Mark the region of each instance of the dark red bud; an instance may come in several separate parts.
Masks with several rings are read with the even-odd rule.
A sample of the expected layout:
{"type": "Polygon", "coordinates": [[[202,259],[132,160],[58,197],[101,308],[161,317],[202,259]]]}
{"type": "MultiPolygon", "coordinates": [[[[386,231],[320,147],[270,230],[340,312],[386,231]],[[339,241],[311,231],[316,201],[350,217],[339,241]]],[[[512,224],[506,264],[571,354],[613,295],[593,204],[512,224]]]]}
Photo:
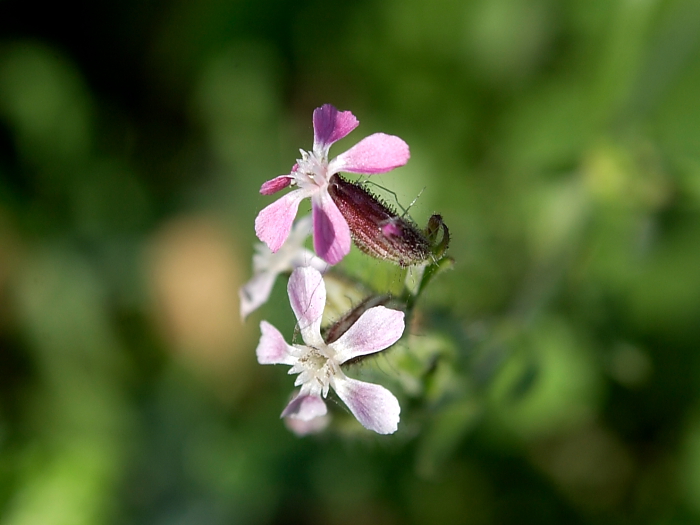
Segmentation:
{"type": "Polygon", "coordinates": [[[402,217],[359,184],[347,181],[337,174],[330,178],[328,190],[333,200],[348,224],[354,243],[364,252],[373,257],[391,261],[403,267],[422,263],[432,255],[433,251],[432,243],[421,230],[408,220],[402,217]]]}

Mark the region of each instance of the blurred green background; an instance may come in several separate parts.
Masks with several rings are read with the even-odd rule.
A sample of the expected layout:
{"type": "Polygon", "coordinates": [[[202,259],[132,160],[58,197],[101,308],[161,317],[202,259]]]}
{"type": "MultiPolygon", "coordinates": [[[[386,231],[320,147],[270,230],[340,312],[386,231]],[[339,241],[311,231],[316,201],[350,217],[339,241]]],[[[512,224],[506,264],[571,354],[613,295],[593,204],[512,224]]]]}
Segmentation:
{"type": "Polygon", "coordinates": [[[341,524],[700,523],[700,4],[695,0],[362,0],[355,2],[256,0],[166,0],[48,4],[3,0],[0,4],[0,524],[341,524]],[[379,361],[388,385],[399,370],[413,370],[395,390],[403,405],[402,423],[393,437],[337,432],[298,439],[278,418],[293,385],[283,368],[257,366],[254,355],[260,318],[270,319],[290,339],[294,321],[280,280],[269,304],[244,324],[239,321],[237,288],[250,277],[254,216],[272,200],[257,193],[262,182],[287,171],[312,140],[311,113],[324,102],[355,113],[362,125],[331,152],[335,154],[378,130],[407,140],[413,155],[407,167],[372,179],[395,192],[405,207],[425,188],[410,213],[421,226],[436,211],[451,228],[454,270],[439,277],[420,301],[419,324],[400,351],[404,364],[379,361]]]}

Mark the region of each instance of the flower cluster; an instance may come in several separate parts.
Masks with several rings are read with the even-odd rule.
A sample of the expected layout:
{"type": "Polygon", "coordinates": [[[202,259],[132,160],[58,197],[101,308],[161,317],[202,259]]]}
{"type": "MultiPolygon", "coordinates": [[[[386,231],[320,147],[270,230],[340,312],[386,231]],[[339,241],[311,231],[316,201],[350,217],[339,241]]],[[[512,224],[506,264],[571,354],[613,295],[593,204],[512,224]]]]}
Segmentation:
{"type": "Polygon", "coordinates": [[[388,349],[403,337],[405,318],[416,298],[399,301],[390,309],[378,298],[368,298],[330,326],[322,327],[326,302],[325,275],[349,253],[352,240],[365,254],[403,266],[437,264],[447,247],[449,235],[440,215],[433,215],[425,231],[398,214],[360,185],[346,180],[339,172],[370,175],[387,172],[405,164],[410,156],[408,145],[396,136],[376,133],[365,138],[345,152],[329,161],[329,147],[358,127],[358,121],[352,113],[327,104],[313,111],[314,142],[311,151],[303,151],[289,174],[276,177],[262,184],[260,194],[269,195],[289,187],[294,189],[260,211],[255,221],[255,231],[261,242],[253,259],[254,277],[240,289],[241,315],[243,319],[267,301],[277,276],[290,272],[287,291],[303,344],[288,344],[282,334],[266,320],[260,323],[261,337],[255,353],[260,364],[288,364],[290,374],[297,374],[295,386],[300,387],[282,413],[290,429],[301,435],[325,429],[330,418],[325,400],[331,389],[364,427],[380,434],[389,434],[397,431],[401,408],[397,399],[386,387],[347,377],[344,365],[388,349]],[[311,199],[312,215],[295,221],[299,205],[306,197],[311,199]],[[303,246],[310,233],[313,237],[314,253],[303,246]],[[441,228],[443,233],[439,243],[436,239],[441,228]]]}

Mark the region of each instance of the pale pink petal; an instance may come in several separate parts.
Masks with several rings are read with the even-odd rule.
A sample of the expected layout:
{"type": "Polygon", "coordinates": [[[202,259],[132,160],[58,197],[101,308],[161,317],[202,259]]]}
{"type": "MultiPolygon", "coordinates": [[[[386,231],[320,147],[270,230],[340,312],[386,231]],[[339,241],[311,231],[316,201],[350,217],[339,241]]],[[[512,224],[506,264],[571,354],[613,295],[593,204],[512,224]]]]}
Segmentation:
{"type": "Polygon", "coordinates": [[[319,192],[312,200],[312,206],[314,233],[314,247],[317,255],[330,264],[336,264],[341,261],[343,257],[349,253],[351,245],[350,231],[347,222],[327,192],[319,192]]]}
{"type": "Polygon", "coordinates": [[[403,140],[398,137],[381,133],[377,133],[367,137],[351,148],[334,159],[329,164],[328,173],[332,174],[340,172],[347,172],[367,174],[383,173],[405,164],[410,157],[409,147],[403,140]]]}
{"type": "Polygon", "coordinates": [[[301,200],[309,196],[309,192],[301,190],[296,190],[287,194],[260,211],[255,221],[255,228],[256,234],[260,240],[266,244],[272,252],[278,251],[288,237],[301,200]]]}
{"type": "Polygon", "coordinates": [[[364,382],[345,377],[346,378],[336,378],[333,385],[336,392],[360,423],[366,428],[381,434],[388,434],[393,433],[397,430],[400,417],[400,407],[397,399],[390,391],[379,385],[364,382]]]}
{"type": "Polygon", "coordinates": [[[327,428],[331,420],[330,415],[326,413],[326,415],[317,417],[307,421],[303,421],[294,417],[285,417],[284,422],[288,429],[298,436],[301,437],[311,434],[319,433],[327,428]]]}
{"type": "Polygon", "coordinates": [[[333,105],[326,104],[321,107],[314,110],[313,116],[314,138],[314,152],[318,152],[327,151],[330,145],[346,136],[357,127],[359,123],[355,116],[349,111],[340,112],[333,105]]]}
{"type": "Polygon", "coordinates": [[[281,190],[289,186],[292,182],[292,178],[288,175],[283,175],[275,178],[271,180],[267,181],[261,186],[260,193],[264,195],[269,195],[281,190]]]}
{"type": "Polygon", "coordinates": [[[311,267],[301,267],[293,270],[288,283],[288,292],[290,303],[298,322],[298,326],[304,342],[310,346],[320,346],[324,344],[320,334],[320,327],[326,300],[326,290],[321,273],[311,267]]]}
{"type": "Polygon", "coordinates": [[[244,319],[251,313],[266,302],[267,302],[277,276],[277,272],[261,272],[254,275],[244,286],[239,289],[240,308],[241,318],[244,319]]]}
{"type": "Polygon", "coordinates": [[[260,364],[282,364],[293,365],[297,360],[289,352],[294,347],[289,347],[280,333],[276,328],[266,321],[261,321],[260,325],[261,333],[261,337],[258,345],[256,349],[256,355],[260,364]]]}
{"type": "Polygon", "coordinates": [[[390,346],[400,339],[405,328],[403,312],[387,308],[383,306],[376,306],[365,311],[353,325],[336,341],[329,345],[336,353],[336,358],[341,364],[352,358],[377,352],[390,346]]]}
{"type": "Polygon", "coordinates": [[[321,397],[312,395],[299,395],[291,400],[280,416],[298,419],[304,421],[309,421],[315,418],[325,415],[328,411],[325,403],[321,397]]]}
{"type": "Polygon", "coordinates": [[[322,273],[325,273],[331,266],[308,249],[299,249],[291,260],[291,267],[294,268],[305,266],[310,266],[322,273]]]}

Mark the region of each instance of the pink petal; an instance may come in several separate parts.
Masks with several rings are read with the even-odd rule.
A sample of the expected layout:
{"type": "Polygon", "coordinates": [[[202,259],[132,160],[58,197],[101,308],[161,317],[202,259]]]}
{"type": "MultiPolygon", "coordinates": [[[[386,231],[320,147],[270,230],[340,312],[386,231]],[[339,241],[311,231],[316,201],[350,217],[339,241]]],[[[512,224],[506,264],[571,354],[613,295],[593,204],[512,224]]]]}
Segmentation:
{"type": "Polygon", "coordinates": [[[360,423],[366,428],[381,434],[388,434],[393,433],[397,430],[400,417],[400,407],[397,399],[392,393],[382,386],[346,378],[335,378],[334,387],[336,392],[360,423]]]}
{"type": "Polygon", "coordinates": [[[269,195],[281,190],[289,186],[292,182],[292,178],[288,175],[283,175],[275,178],[266,182],[261,186],[260,193],[264,195],[269,195]]]}
{"type": "Polygon", "coordinates": [[[314,136],[314,151],[321,150],[327,151],[330,145],[346,136],[357,127],[359,123],[355,116],[349,111],[339,112],[333,105],[326,104],[321,107],[314,110],[313,116],[314,136]]]}
{"type": "Polygon", "coordinates": [[[301,190],[296,190],[287,194],[260,211],[255,221],[255,228],[256,234],[260,240],[266,244],[272,252],[277,252],[289,235],[295,217],[301,200],[309,196],[309,193],[301,190]]]}
{"type": "Polygon", "coordinates": [[[282,364],[293,365],[297,360],[289,354],[289,347],[280,333],[274,326],[265,321],[261,321],[260,325],[261,333],[261,337],[258,345],[256,349],[256,355],[260,364],[282,364]]]}
{"type": "Polygon", "coordinates": [[[298,247],[289,260],[289,270],[303,266],[312,266],[322,273],[328,270],[329,264],[318,257],[312,252],[302,247],[306,239],[312,232],[312,216],[308,215],[303,217],[295,222],[289,237],[286,242],[292,246],[298,247]]]}
{"type": "Polygon", "coordinates": [[[277,274],[272,272],[262,272],[254,275],[252,279],[239,289],[240,308],[241,318],[244,319],[251,313],[266,302],[267,302],[274,284],[277,274]]]}
{"type": "Polygon", "coordinates": [[[377,352],[390,346],[400,339],[405,328],[403,312],[387,308],[383,306],[376,306],[365,311],[353,325],[336,341],[329,345],[336,353],[336,359],[342,363],[352,358],[377,352]]]}
{"type": "Polygon", "coordinates": [[[324,416],[327,412],[327,408],[325,403],[321,397],[310,395],[298,395],[289,403],[282,413],[280,417],[287,417],[297,419],[304,421],[309,421],[320,416],[324,416]]]}
{"type": "Polygon", "coordinates": [[[301,267],[293,270],[288,283],[288,292],[291,306],[296,316],[303,341],[310,346],[320,346],[324,344],[320,334],[320,327],[326,300],[326,289],[320,272],[311,267],[301,267]]]}
{"type": "Polygon", "coordinates": [[[331,419],[329,414],[318,417],[308,421],[303,421],[294,417],[285,417],[284,422],[288,429],[298,436],[301,437],[311,434],[321,433],[329,424],[331,419]]]}
{"type": "Polygon", "coordinates": [[[403,140],[398,137],[381,133],[376,133],[364,139],[354,146],[331,161],[328,170],[329,174],[341,172],[347,172],[369,174],[383,173],[405,164],[410,157],[409,147],[403,140]]]}
{"type": "Polygon", "coordinates": [[[312,202],[312,206],[314,233],[314,247],[317,255],[330,264],[336,264],[341,261],[343,257],[349,253],[351,245],[350,231],[347,222],[327,192],[319,192],[312,202]]]}

